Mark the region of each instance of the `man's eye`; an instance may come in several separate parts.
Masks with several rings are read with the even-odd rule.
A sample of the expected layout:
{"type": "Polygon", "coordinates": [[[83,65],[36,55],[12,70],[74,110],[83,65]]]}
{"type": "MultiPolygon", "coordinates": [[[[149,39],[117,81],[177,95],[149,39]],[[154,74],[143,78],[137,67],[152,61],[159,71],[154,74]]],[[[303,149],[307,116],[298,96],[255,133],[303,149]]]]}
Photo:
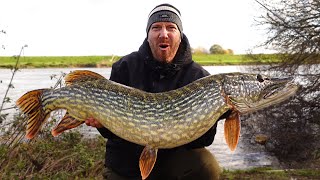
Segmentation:
{"type": "Polygon", "coordinates": [[[157,26],[153,26],[152,28],[153,30],[157,30],[161,28],[157,26]]]}
{"type": "Polygon", "coordinates": [[[177,28],[173,26],[174,27],[168,27],[167,30],[171,32],[178,30],[177,29],[177,28]]]}

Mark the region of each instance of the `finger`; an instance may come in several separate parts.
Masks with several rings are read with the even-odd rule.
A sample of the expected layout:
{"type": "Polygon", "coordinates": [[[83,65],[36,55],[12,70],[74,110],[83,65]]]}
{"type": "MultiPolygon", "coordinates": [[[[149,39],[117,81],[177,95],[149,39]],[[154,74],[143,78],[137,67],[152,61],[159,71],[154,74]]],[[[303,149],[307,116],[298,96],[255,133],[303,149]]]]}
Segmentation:
{"type": "Polygon", "coordinates": [[[91,122],[95,120],[93,117],[90,117],[85,120],[87,120],[91,122]]]}
{"type": "Polygon", "coordinates": [[[98,121],[93,122],[95,123],[95,127],[98,128],[102,128],[104,126],[98,121]]]}
{"type": "Polygon", "coordinates": [[[85,124],[88,126],[90,126],[90,120],[86,119],[88,120],[85,120],[85,124]]]}

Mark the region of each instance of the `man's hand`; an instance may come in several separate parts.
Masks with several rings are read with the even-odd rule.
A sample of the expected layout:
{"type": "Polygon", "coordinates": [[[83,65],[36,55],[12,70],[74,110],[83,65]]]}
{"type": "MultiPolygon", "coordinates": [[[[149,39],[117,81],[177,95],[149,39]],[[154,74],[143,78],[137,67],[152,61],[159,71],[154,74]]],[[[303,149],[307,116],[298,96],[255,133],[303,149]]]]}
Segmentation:
{"type": "Polygon", "coordinates": [[[93,118],[90,118],[86,119],[85,123],[87,126],[91,126],[96,128],[100,128],[104,127],[100,122],[93,118]]]}

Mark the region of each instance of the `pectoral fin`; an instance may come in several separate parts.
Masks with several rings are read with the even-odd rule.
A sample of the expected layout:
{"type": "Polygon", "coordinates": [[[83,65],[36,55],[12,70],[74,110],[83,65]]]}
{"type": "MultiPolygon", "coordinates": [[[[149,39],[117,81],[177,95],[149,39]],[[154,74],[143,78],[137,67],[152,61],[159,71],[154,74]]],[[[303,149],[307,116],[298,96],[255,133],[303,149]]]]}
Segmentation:
{"type": "Polygon", "coordinates": [[[140,157],[139,164],[141,175],[143,180],[144,180],[148,177],[152,170],[156,161],[157,157],[157,151],[159,150],[148,146],[146,146],[143,150],[140,157]]]}
{"type": "Polygon", "coordinates": [[[226,118],[224,125],[224,134],[226,142],[230,150],[233,151],[236,149],[238,142],[240,134],[240,117],[238,112],[234,111],[226,118]]]}
{"type": "Polygon", "coordinates": [[[69,113],[66,113],[65,115],[57,126],[53,129],[51,133],[52,133],[53,136],[56,136],[62,133],[63,131],[74,128],[82,124],[83,122],[84,124],[84,121],[80,121],[69,115],[69,113]]]}

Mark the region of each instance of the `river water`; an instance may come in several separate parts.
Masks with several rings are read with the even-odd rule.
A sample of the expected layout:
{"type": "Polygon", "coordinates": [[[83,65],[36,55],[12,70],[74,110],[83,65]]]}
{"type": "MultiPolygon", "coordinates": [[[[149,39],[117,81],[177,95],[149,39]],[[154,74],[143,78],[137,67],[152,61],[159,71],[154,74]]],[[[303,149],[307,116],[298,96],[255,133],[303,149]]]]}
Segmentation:
{"type": "MultiPolygon", "coordinates": [[[[245,147],[253,145],[249,144],[247,139],[243,139],[241,135],[237,149],[233,153],[229,150],[224,140],[223,129],[224,120],[220,120],[218,123],[217,133],[213,144],[207,148],[216,156],[221,166],[226,169],[246,169],[254,167],[275,166],[278,164],[277,159],[263,150],[265,148],[253,148],[254,149],[249,151],[245,147]]],[[[111,72],[111,68],[47,68],[41,69],[21,69],[16,73],[12,82],[14,88],[9,89],[8,97],[12,98],[12,103],[6,103],[4,107],[7,108],[12,107],[14,102],[22,95],[28,91],[36,89],[53,87],[62,73],[68,73],[73,70],[78,69],[76,70],[84,69],[96,72],[108,78],[109,78],[111,72]],[[52,80],[51,76],[53,75],[57,75],[52,80]]],[[[12,75],[12,71],[8,69],[0,69],[0,102],[1,104],[12,75]]],[[[232,72],[245,72],[246,66],[204,66],[212,74],[232,72]]],[[[93,135],[99,135],[96,129],[83,126],[83,130],[86,134],[93,135]]],[[[11,113],[13,109],[7,111],[11,113]]]]}

